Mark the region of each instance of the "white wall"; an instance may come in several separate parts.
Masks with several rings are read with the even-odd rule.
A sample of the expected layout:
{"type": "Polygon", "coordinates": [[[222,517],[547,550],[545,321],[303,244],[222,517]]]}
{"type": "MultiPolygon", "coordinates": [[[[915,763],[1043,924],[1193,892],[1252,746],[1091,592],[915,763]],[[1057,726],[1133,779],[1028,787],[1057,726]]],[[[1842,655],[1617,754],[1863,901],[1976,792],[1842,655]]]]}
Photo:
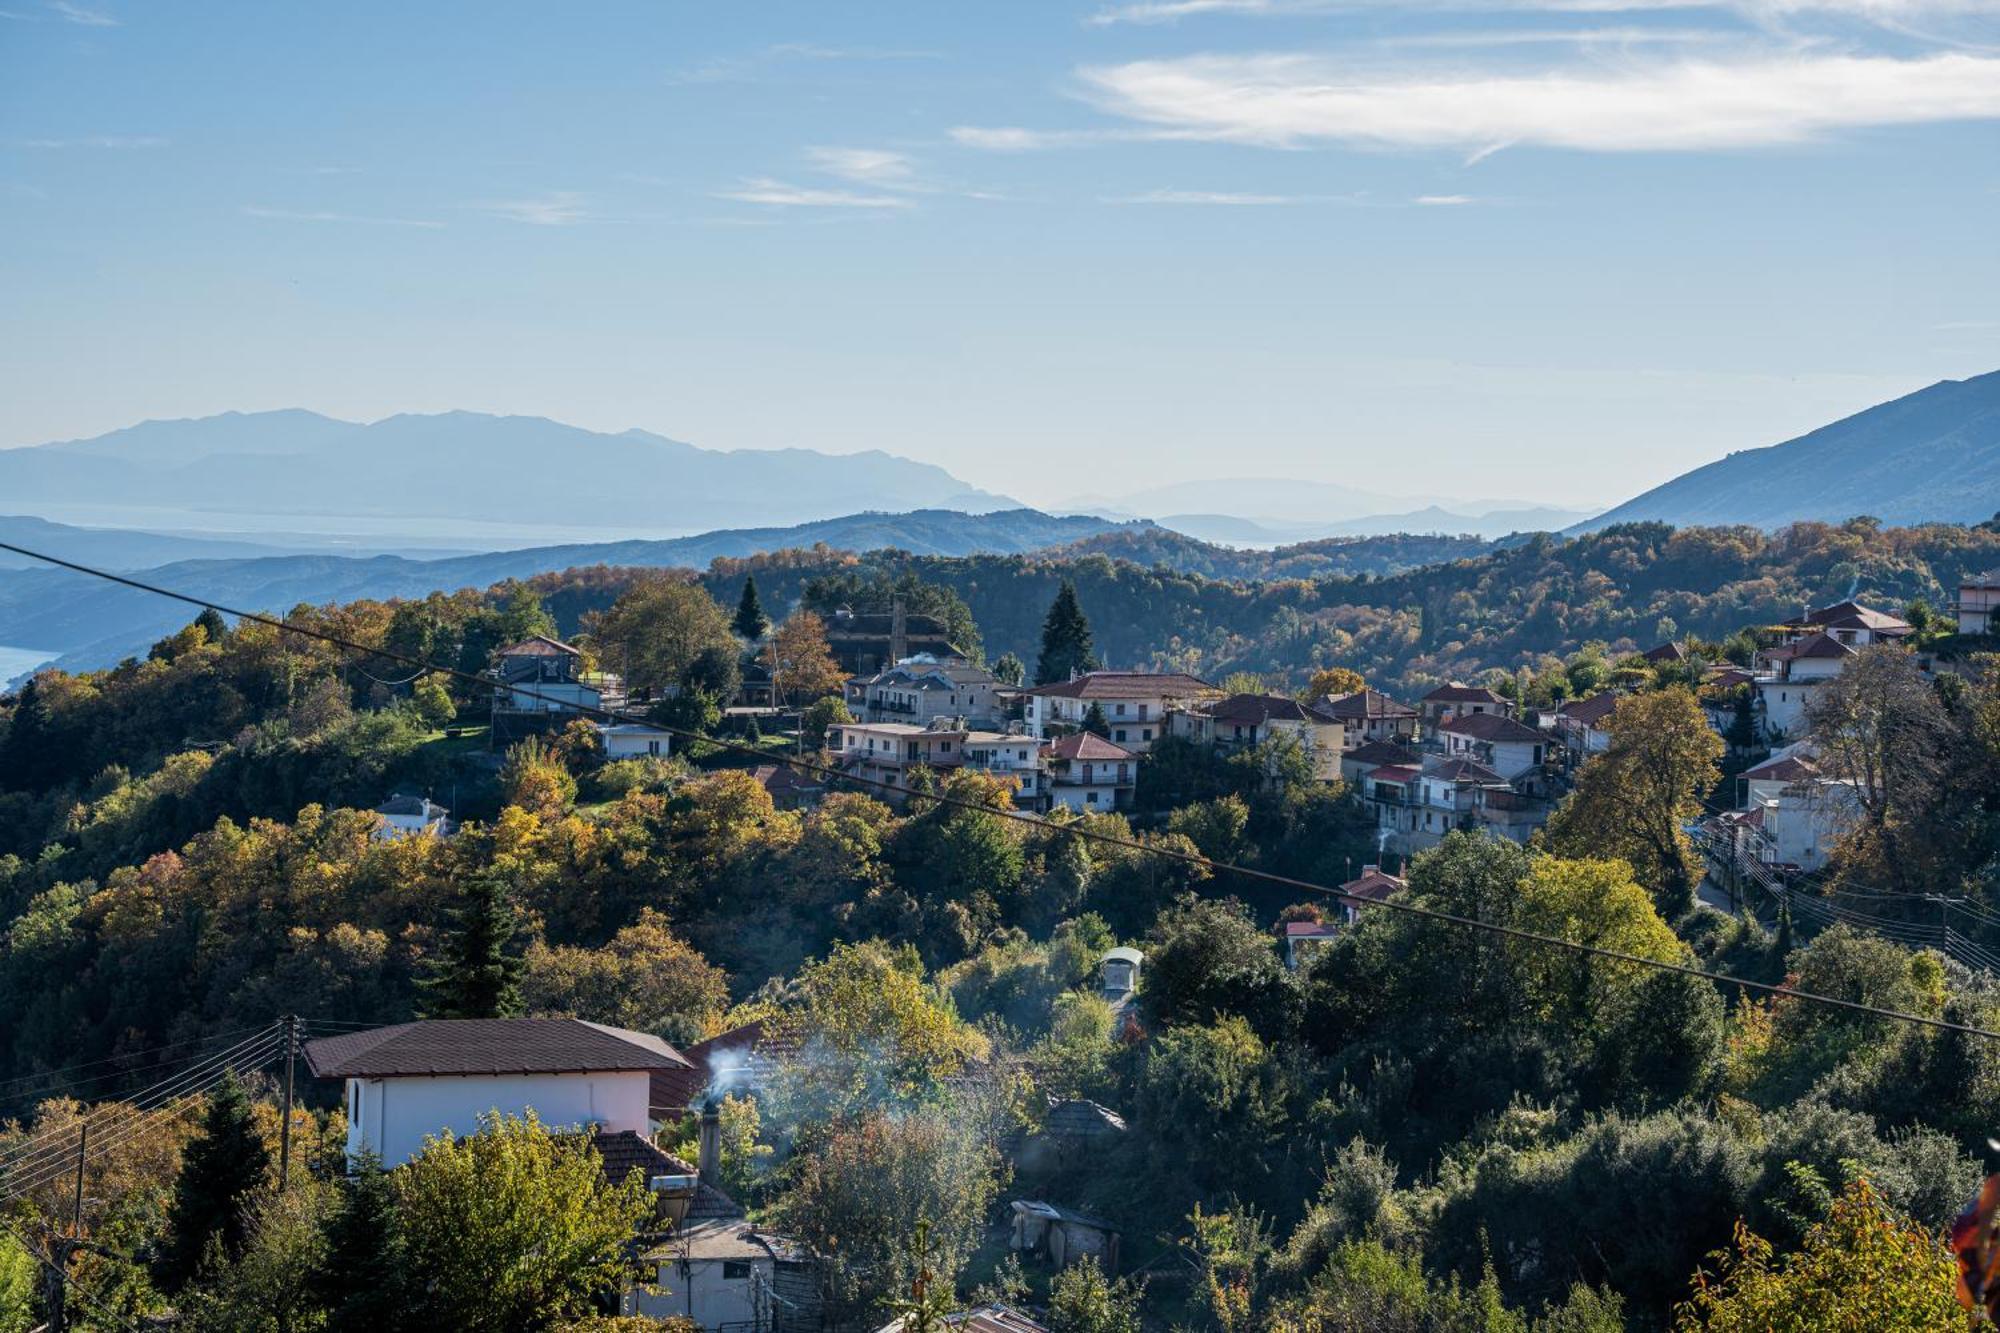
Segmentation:
{"type": "Polygon", "coordinates": [[[480,1116],[495,1110],[517,1117],[532,1109],[546,1126],[577,1127],[595,1124],[610,1132],[629,1130],[644,1134],[648,1131],[649,1075],[638,1072],[547,1075],[438,1076],[348,1080],[348,1157],[352,1160],[372,1148],[387,1168],[401,1164],[421,1152],[424,1140],[449,1129],[461,1137],[478,1132],[480,1116]],[[358,1093],[360,1119],[354,1118],[358,1093]]]}
{"type": "Polygon", "coordinates": [[[671,737],[670,733],[660,732],[649,735],[627,732],[602,732],[606,758],[612,760],[652,757],[666,757],[670,754],[671,737]]]}
{"type": "Polygon", "coordinates": [[[628,1312],[659,1319],[674,1316],[688,1317],[705,1330],[726,1324],[751,1323],[758,1313],[753,1292],[758,1280],[768,1288],[774,1278],[774,1263],[768,1258],[737,1261],[755,1269],[757,1278],[724,1279],[722,1260],[691,1260],[684,1270],[680,1259],[663,1261],[657,1267],[656,1284],[662,1291],[629,1293],[625,1304],[628,1312]]]}

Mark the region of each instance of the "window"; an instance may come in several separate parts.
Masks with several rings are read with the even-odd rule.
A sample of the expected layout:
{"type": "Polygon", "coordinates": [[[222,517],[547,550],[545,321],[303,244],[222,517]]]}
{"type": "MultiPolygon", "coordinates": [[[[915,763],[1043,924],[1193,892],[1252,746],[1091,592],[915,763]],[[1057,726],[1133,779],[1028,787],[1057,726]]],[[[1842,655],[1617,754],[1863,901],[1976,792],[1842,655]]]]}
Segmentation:
{"type": "Polygon", "coordinates": [[[1153,740],[1153,729],[1149,727],[1141,729],[1141,739],[1147,741],[1153,740]]]}
{"type": "Polygon", "coordinates": [[[1148,716],[1149,705],[1144,703],[1138,704],[1138,718],[1141,722],[1147,720],[1148,716]]]}
{"type": "Polygon", "coordinates": [[[1127,738],[1125,729],[1117,729],[1114,733],[1114,740],[1123,743],[1127,738]]]}
{"type": "Polygon", "coordinates": [[[1098,793],[1095,791],[1091,791],[1086,794],[1086,802],[1093,805],[1098,803],[1098,793]]]}
{"type": "Polygon", "coordinates": [[[648,742],[649,754],[656,757],[660,755],[661,751],[661,743],[657,740],[652,740],[648,742]]]}
{"type": "Polygon", "coordinates": [[[349,1119],[351,1124],[358,1128],[361,1121],[361,1104],[360,1085],[358,1081],[350,1081],[349,1085],[350,1101],[349,1119]]]}
{"type": "Polygon", "coordinates": [[[1127,705],[1123,703],[1119,703],[1115,705],[1115,715],[1123,717],[1126,713],[1127,709],[1127,705]]]}
{"type": "Polygon", "coordinates": [[[722,1276],[725,1281],[747,1281],[751,1275],[751,1263],[747,1261],[736,1261],[724,1260],[722,1267],[722,1276]]]}

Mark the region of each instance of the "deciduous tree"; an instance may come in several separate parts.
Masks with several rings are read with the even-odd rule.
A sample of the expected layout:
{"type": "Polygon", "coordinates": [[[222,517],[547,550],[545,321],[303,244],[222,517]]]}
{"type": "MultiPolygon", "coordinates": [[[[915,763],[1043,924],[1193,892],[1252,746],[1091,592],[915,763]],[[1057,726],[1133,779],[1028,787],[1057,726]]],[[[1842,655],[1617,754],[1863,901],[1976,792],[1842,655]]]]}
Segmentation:
{"type": "Polygon", "coordinates": [[[824,621],[813,611],[801,609],[789,617],[779,628],[767,650],[767,659],[775,688],[783,698],[795,703],[804,703],[839,694],[846,678],[830,648],[824,621]]]}

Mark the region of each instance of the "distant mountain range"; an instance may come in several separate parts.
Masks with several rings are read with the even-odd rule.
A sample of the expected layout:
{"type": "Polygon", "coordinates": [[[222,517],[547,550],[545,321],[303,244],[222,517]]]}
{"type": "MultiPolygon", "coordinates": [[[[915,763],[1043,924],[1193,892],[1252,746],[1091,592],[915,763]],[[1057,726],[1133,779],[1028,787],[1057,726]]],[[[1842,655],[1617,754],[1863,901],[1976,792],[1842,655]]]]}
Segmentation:
{"type": "Polygon", "coordinates": [[[1683,475],[1572,528],[1590,532],[1622,521],[1657,520],[1681,526],[1744,524],[1770,529],[1807,518],[1835,522],[1870,514],[1894,526],[1930,522],[1982,522],[2000,511],[2000,371],[1961,381],[1944,381],[1775,446],[1739,452],[1683,475]]]}
{"type": "MultiPolygon", "coordinates": [[[[1056,517],[1019,509],[985,514],[924,510],[901,514],[865,513],[792,527],[726,530],[678,539],[561,545],[436,559],[416,559],[387,555],[364,558],[320,554],[178,559],[147,571],[148,581],[247,610],[280,614],[301,603],[343,602],[361,598],[420,597],[432,591],[485,586],[510,578],[591,565],[704,568],[715,558],[821,545],[837,550],[861,551],[891,548],[927,555],[1011,554],[1069,545],[1094,536],[1149,530],[1148,523],[1120,524],[1089,516],[1056,517]]],[[[138,652],[192,617],[186,605],[72,572],[41,566],[0,572],[0,643],[60,654],[59,664],[80,669],[106,665],[138,652]]],[[[97,532],[33,520],[0,520],[0,539],[92,564],[131,569],[123,534],[97,532]]]]}
{"type": "Polygon", "coordinates": [[[1329,538],[1413,534],[1468,535],[1489,540],[1517,533],[1560,531],[1593,515],[1596,510],[1543,507],[1500,509],[1477,513],[1461,512],[1433,505],[1408,512],[1378,514],[1313,523],[1286,523],[1245,519],[1225,514],[1170,514],[1157,520],[1160,525],[1208,541],[1233,545],[1269,547],[1315,541],[1329,538]]]}
{"type": "Polygon", "coordinates": [[[405,529],[466,519],[671,534],[753,524],[788,525],[873,510],[951,509],[978,512],[1017,507],[1013,501],[975,489],[941,468],[875,451],[837,456],[806,450],[712,451],[638,430],[608,435],[538,418],[458,412],[395,416],[370,424],[347,423],[300,409],[144,423],[90,439],[0,450],[0,494],[12,508],[60,517],[86,497],[93,510],[182,511],[187,517],[175,527],[234,528],[244,515],[293,517],[292,528],[340,530],[342,519],[403,520],[405,529]]]}

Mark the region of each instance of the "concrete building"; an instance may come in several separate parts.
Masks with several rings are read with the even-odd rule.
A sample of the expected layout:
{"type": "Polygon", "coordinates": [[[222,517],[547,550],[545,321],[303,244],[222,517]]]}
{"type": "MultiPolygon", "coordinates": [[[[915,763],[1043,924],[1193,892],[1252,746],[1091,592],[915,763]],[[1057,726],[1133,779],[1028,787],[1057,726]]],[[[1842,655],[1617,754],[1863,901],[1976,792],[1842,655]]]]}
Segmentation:
{"type": "Polygon", "coordinates": [[[940,717],[961,718],[974,725],[993,725],[1000,717],[994,691],[1000,682],[983,668],[958,660],[921,656],[902,661],[874,675],[850,680],[846,687],[846,703],[856,719],[863,722],[902,722],[923,726],[940,717]]]}
{"type": "Polygon", "coordinates": [[[598,725],[597,730],[602,742],[606,759],[610,761],[638,758],[665,758],[670,756],[672,737],[670,733],[659,728],[640,723],[621,722],[598,725]]]}
{"type": "Polygon", "coordinates": [[[2000,567],[1981,574],[1971,575],[1962,580],[1954,607],[1959,634],[1982,635],[2000,632],[2000,589],[2000,567]]]}
{"type": "Polygon", "coordinates": [[[1365,688],[1360,691],[1340,696],[1329,696],[1317,702],[1319,709],[1343,724],[1343,747],[1350,751],[1370,742],[1382,742],[1405,746],[1415,744],[1420,714],[1417,709],[1372,689],[1365,688]]]}
{"type": "Polygon", "coordinates": [[[1109,726],[1111,741],[1134,754],[1144,754],[1157,739],[1166,735],[1170,711],[1221,696],[1222,691],[1205,681],[1186,674],[1100,671],[1081,675],[1069,681],[1038,687],[1022,692],[1024,722],[1029,734],[1042,739],[1064,729],[1081,728],[1093,702],[1101,708],[1109,726]]]}
{"type": "Polygon", "coordinates": [[[1315,777],[1325,782],[1339,779],[1344,730],[1342,724],[1325,711],[1278,694],[1240,694],[1193,704],[1171,715],[1170,728],[1173,734],[1226,751],[1252,748],[1264,742],[1282,738],[1296,742],[1312,766],[1315,777]]]}
{"type": "Polygon", "coordinates": [[[1136,788],[1138,756],[1131,751],[1088,732],[1076,732],[1048,743],[1044,748],[1047,765],[1049,802],[1079,813],[1108,812],[1128,805],[1136,788]]]}
{"type": "Polygon", "coordinates": [[[399,793],[393,795],[374,809],[381,821],[374,836],[380,840],[414,836],[445,837],[452,831],[448,810],[425,797],[411,796],[399,793]]]}

